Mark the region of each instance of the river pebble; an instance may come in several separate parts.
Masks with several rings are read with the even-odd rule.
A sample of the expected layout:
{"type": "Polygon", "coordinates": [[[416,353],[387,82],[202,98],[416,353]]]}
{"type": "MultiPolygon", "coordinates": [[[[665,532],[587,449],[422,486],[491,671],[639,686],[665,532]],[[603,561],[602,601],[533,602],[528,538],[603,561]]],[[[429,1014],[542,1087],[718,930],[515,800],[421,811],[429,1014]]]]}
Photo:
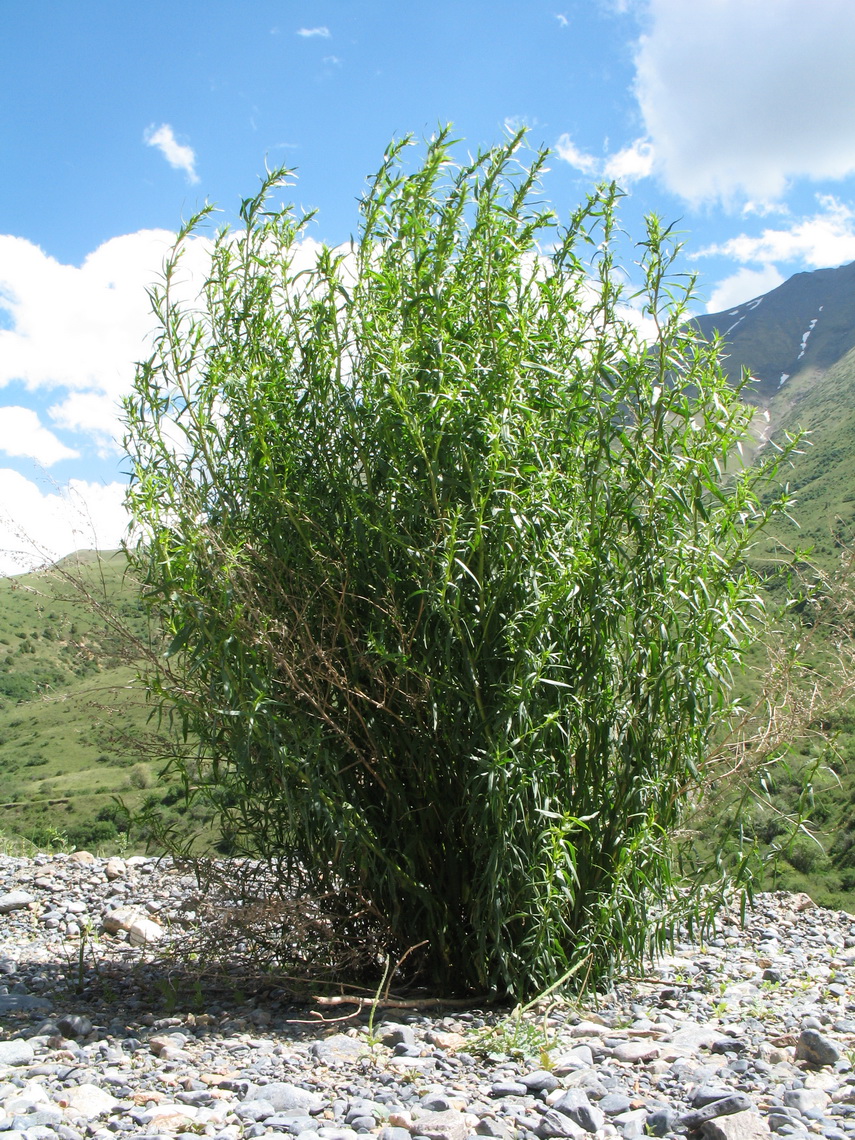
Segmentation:
{"type": "Polygon", "coordinates": [[[766,1136],[855,1140],[855,916],[817,908],[806,895],[760,894],[743,927],[727,912],[706,945],[680,943],[643,978],[620,985],[583,1005],[558,1004],[519,1025],[502,1010],[455,1008],[426,1012],[403,1008],[347,1019],[347,1008],[321,1011],[293,1006],[287,995],[199,994],[188,1010],[171,984],[169,948],[195,923],[195,879],[169,859],[105,859],[79,854],[0,859],[0,1140],[114,1140],[118,1137],[236,1140],[293,1136],[300,1140],[470,1140],[633,1139],[646,1136],[700,1140],[759,1140],[766,1136]]]}

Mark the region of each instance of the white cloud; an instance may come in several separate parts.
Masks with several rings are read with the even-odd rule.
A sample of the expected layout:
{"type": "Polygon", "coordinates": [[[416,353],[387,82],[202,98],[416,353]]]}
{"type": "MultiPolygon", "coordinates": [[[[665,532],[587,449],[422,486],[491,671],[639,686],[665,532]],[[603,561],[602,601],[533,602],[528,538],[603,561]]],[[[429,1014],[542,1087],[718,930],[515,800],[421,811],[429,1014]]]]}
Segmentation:
{"type": "Polygon", "coordinates": [[[576,146],[569,134],[564,133],[555,143],[555,150],[559,158],[586,174],[593,175],[615,181],[622,185],[649,176],[653,169],[654,151],[651,142],[641,137],[626,147],[601,159],[585,152],[576,146]]]}
{"type": "Polygon", "coordinates": [[[608,179],[613,180],[622,185],[649,176],[652,172],[654,160],[654,152],[651,143],[644,139],[638,139],[630,145],[610,156],[606,161],[604,167],[604,173],[608,179]]]}
{"type": "Polygon", "coordinates": [[[636,96],[667,187],[690,201],[718,200],[731,205],[741,197],[770,201],[782,196],[791,178],[840,179],[855,171],[855,7],[849,0],[774,0],[647,0],[648,29],[640,41],[636,59],[636,96]]]}
{"type": "Polygon", "coordinates": [[[103,485],[72,479],[67,487],[45,491],[13,469],[0,469],[0,552],[0,574],[15,574],[44,565],[81,548],[111,549],[117,547],[127,530],[128,517],[123,505],[125,486],[117,482],[103,485]]]}
{"type": "Polygon", "coordinates": [[[736,273],[717,283],[711,294],[706,307],[708,312],[715,313],[724,311],[766,293],[780,285],[785,280],[774,265],[766,265],[759,269],[742,268],[736,273]]]}
{"type": "Polygon", "coordinates": [[[163,124],[158,127],[151,126],[146,129],[143,137],[146,144],[157,148],[172,167],[184,171],[190,183],[198,183],[199,179],[195,169],[196,155],[190,146],[179,143],[175,137],[172,126],[168,124],[163,124]]]}
{"type": "Polygon", "coordinates": [[[102,393],[90,391],[86,392],[72,392],[60,403],[51,406],[47,412],[55,425],[66,430],[82,433],[90,437],[101,457],[122,453],[121,442],[123,434],[121,418],[122,410],[118,400],[111,399],[102,393]]]}
{"type": "Polygon", "coordinates": [[[31,458],[44,467],[48,467],[62,460],[76,458],[80,453],[67,447],[49,430],[42,425],[35,410],[19,406],[0,406],[0,450],[11,456],[31,458]]]}
{"type": "MultiPolygon", "coordinates": [[[[164,257],[176,235],[161,230],[134,233],[106,241],[78,266],[62,264],[25,239],[0,234],[0,326],[0,357],[0,387],[14,382],[29,390],[54,394],[48,412],[53,428],[76,433],[75,444],[82,453],[69,486],[46,496],[37,486],[10,469],[0,470],[0,549],[29,550],[25,566],[0,555],[0,572],[14,572],[86,545],[115,546],[127,521],[120,507],[123,484],[102,485],[86,480],[86,461],[93,449],[103,456],[119,452],[121,398],[131,391],[136,362],[149,356],[157,326],[146,290],[160,279],[164,257]],[[35,543],[35,548],[16,537],[18,522],[35,543]]],[[[0,451],[37,459],[44,466],[76,455],[41,424],[34,410],[17,404],[26,402],[26,391],[15,390],[16,407],[0,408],[0,451]]],[[[201,236],[188,239],[173,285],[175,298],[192,305],[210,271],[211,240],[201,236]]],[[[294,272],[314,266],[321,243],[307,239],[294,247],[294,272]]]]}
{"type": "Polygon", "coordinates": [[[569,20],[567,16],[561,13],[556,13],[555,17],[559,24],[560,28],[565,28],[569,26],[569,20]]]}
{"type": "MultiPolygon", "coordinates": [[[[18,380],[31,389],[63,389],[96,394],[112,407],[130,388],[135,362],[149,353],[149,337],[156,327],[146,290],[160,277],[164,256],[174,240],[174,233],[151,229],[109,240],[89,255],[79,267],[62,264],[25,239],[0,234],[0,311],[4,310],[11,328],[0,328],[0,386],[18,380]]],[[[190,239],[181,267],[181,279],[201,280],[209,256],[210,242],[204,238],[190,239]]],[[[104,424],[103,410],[91,405],[93,430],[102,431],[104,424]]],[[[89,430],[79,415],[74,426],[76,430],[89,430]]]]}
{"type": "Polygon", "coordinates": [[[786,203],[764,200],[748,200],[742,205],[740,213],[744,217],[754,216],[765,217],[775,214],[782,215],[787,215],[790,211],[786,203]]]}
{"type": "Polygon", "coordinates": [[[564,133],[560,136],[555,145],[555,150],[559,158],[586,174],[598,173],[601,164],[597,158],[580,150],[573,142],[569,134],[564,133]]]}
{"type": "Polygon", "coordinates": [[[302,27],[297,30],[296,34],[305,38],[317,37],[326,38],[330,38],[331,33],[326,26],[309,27],[302,27]]]}
{"type": "Polygon", "coordinates": [[[787,228],[765,228],[760,235],[741,234],[725,242],[710,246],[698,251],[697,256],[719,255],[729,257],[741,263],[760,263],[767,266],[775,262],[797,261],[812,268],[835,266],[855,259],[855,210],[830,195],[819,195],[818,200],[821,210],[812,216],[796,220],[787,228]]]}

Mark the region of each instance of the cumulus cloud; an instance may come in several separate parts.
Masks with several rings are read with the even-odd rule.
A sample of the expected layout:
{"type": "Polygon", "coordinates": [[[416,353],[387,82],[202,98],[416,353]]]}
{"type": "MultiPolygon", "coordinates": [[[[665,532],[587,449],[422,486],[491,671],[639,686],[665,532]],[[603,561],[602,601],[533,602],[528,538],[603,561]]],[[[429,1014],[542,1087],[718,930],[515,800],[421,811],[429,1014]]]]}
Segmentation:
{"type": "Polygon", "coordinates": [[[762,201],[780,198],[792,178],[839,179],[855,172],[855,39],[855,9],[850,0],[814,0],[807,8],[802,0],[672,0],[646,0],[647,27],[637,50],[635,93],[665,182],[671,190],[690,201],[716,200],[732,206],[742,198],[762,201]]]}
{"type": "Polygon", "coordinates": [[[111,549],[117,547],[127,530],[128,517],[123,505],[125,486],[118,482],[102,485],[73,478],[66,487],[45,490],[16,471],[6,468],[0,470],[0,503],[4,504],[0,516],[0,575],[16,574],[42,566],[81,548],[111,549]]]}
{"type": "Polygon", "coordinates": [[[819,195],[818,200],[820,210],[812,216],[794,220],[789,226],[780,228],[765,228],[760,235],[739,234],[725,242],[712,245],[698,251],[698,257],[717,255],[729,257],[741,263],[761,263],[767,266],[775,262],[797,261],[806,266],[815,268],[838,265],[855,259],[855,211],[848,205],[829,195],[819,195]]]}
{"type": "MultiPolygon", "coordinates": [[[[130,392],[137,362],[149,356],[157,326],[146,290],[160,279],[164,257],[176,238],[172,232],[151,229],[109,240],[88,256],[80,266],[62,264],[25,239],[0,234],[0,387],[15,383],[15,405],[0,409],[0,452],[34,459],[46,467],[62,459],[76,460],[70,486],[47,494],[11,469],[0,470],[0,510],[12,517],[0,526],[0,548],[22,551],[27,545],[14,537],[19,528],[37,543],[25,567],[0,560],[0,573],[28,568],[41,549],[48,552],[44,557],[60,556],[85,545],[115,546],[127,522],[119,506],[124,489],[119,482],[106,487],[88,480],[86,463],[94,451],[102,457],[121,452],[121,399],[130,392]],[[35,410],[25,407],[27,391],[53,397],[47,412],[48,423],[42,424],[35,410]],[[74,449],[60,436],[72,432],[74,449]]],[[[210,271],[211,239],[201,236],[188,239],[173,285],[175,298],[193,306],[210,271]]],[[[317,259],[320,243],[307,238],[294,249],[293,270],[309,269],[317,259]]]]}
{"type": "Polygon", "coordinates": [[[608,179],[624,184],[649,176],[652,172],[654,160],[654,151],[650,142],[644,139],[638,139],[630,145],[610,156],[604,164],[604,173],[608,179]]]}
{"type": "Polygon", "coordinates": [[[559,137],[555,145],[555,150],[559,158],[568,163],[585,174],[599,176],[612,180],[624,185],[650,175],[653,169],[654,159],[654,151],[650,142],[642,138],[636,140],[628,146],[602,159],[596,157],[579,149],[567,133],[559,137]]]}
{"type": "Polygon", "coordinates": [[[70,393],[62,402],[52,405],[47,411],[55,426],[65,430],[83,434],[89,437],[100,457],[104,458],[121,452],[120,442],[124,433],[121,418],[121,408],[118,399],[105,398],[103,394],[96,391],[70,393]]]}
{"type": "Polygon", "coordinates": [[[306,38],[318,37],[325,38],[330,38],[331,33],[326,26],[319,26],[310,28],[304,27],[298,28],[296,35],[306,38]]]}
{"type": "MultiPolygon", "coordinates": [[[[16,383],[16,406],[0,409],[0,450],[11,456],[26,456],[46,467],[62,459],[77,459],[70,486],[47,493],[9,468],[0,474],[0,544],[0,573],[18,572],[83,546],[115,546],[127,522],[119,506],[124,490],[120,483],[104,486],[87,480],[86,456],[94,450],[101,455],[120,451],[119,401],[130,390],[136,362],[149,354],[155,323],[146,289],[159,278],[165,253],[175,239],[169,231],[143,231],[110,240],[91,253],[80,266],[62,264],[23,238],[0,234],[0,326],[0,359],[0,386],[16,383]],[[55,393],[55,403],[47,409],[51,427],[60,433],[73,432],[77,453],[44,425],[33,409],[17,405],[26,391],[55,393]]],[[[194,297],[210,263],[210,242],[204,238],[191,239],[179,273],[178,290],[187,297],[194,297]]]]}
{"type": "Polygon", "coordinates": [[[560,136],[556,142],[555,150],[559,158],[586,174],[598,173],[600,169],[600,163],[597,158],[580,150],[575,144],[569,134],[565,133],[560,136]]]}
{"type": "Polygon", "coordinates": [[[144,133],[144,142],[148,145],[157,148],[172,167],[184,171],[190,183],[198,183],[199,179],[195,169],[196,155],[190,146],[179,143],[175,137],[172,126],[167,123],[157,127],[150,125],[144,133]]]}
{"type": "Polygon", "coordinates": [[[784,279],[775,266],[767,265],[759,269],[742,268],[736,273],[717,283],[711,293],[706,307],[708,312],[715,313],[724,311],[770,291],[782,283],[784,279]]]}
{"type": "MultiPolygon", "coordinates": [[[[164,255],[175,239],[169,231],[148,230],[108,240],[77,266],[60,263],[23,238],[0,234],[0,309],[9,328],[0,328],[0,386],[17,380],[30,389],[65,389],[98,398],[74,401],[74,411],[55,415],[57,423],[83,432],[104,433],[106,407],[113,407],[129,389],[136,363],[150,352],[150,336],[155,326],[146,289],[160,277],[164,255]]],[[[191,239],[181,269],[182,281],[201,280],[210,257],[210,242],[203,238],[191,239]]]]}
{"type": "Polygon", "coordinates": [[[49,467],[62,460],[76,458],[80,453],[67,447],[48,429],[44,427],[35,411],[21,406],[1,406],[0,411],[0,450],[11,456],[33,459],[43,467],[49,467]]]}

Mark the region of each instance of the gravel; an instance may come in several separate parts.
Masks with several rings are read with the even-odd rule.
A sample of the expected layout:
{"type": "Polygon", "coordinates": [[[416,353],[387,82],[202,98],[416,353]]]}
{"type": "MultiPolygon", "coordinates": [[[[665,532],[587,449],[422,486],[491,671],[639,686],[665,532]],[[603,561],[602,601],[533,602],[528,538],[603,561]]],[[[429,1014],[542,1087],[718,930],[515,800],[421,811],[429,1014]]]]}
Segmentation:
{"type": "Polygon", "coordinates": [[[728,913],[706,946],[681,943],[643,979],[620,985],[582,1006],[559,1004],[517,1026],[497,1009],[379,1009],[369,1030],[367,1015],[294,1006],[283,991],[257,996],[200,993],[187,1009],[172,985],[168,949],[192,924],[195,881],[168,859],[102,859],[76,852],[73,856],[0,857],[0,1128],[1,1140],[111,1140],[119,1136],[238,1139],[280,1136],[309,1140],[419,1140],[578,1138],[695,1137],[699,1140],[759,1140],[770,1135],[855,1140],[855,992],[855,916],[817,908],[806,895],[760,894],[743,927],[728,913]]]}

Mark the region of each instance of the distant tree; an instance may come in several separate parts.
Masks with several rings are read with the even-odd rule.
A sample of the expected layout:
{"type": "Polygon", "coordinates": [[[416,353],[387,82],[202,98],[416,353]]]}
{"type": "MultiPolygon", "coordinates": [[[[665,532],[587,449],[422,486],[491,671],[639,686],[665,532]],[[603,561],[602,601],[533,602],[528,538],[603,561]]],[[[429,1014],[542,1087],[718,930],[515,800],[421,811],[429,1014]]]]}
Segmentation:
{"type": "Polygon", "coordinates": [[[520,135],[459,167],[446,130],[409,174],[403,166],[405,142],[391,147],[361,204],[361,233],[347,251],[323,249],[308,269],[299,247],[309,219],[271,202],[289,172],[275,170],[241,209],[245,229],[217,236],[209,279],[198,304],[181,303],[181,257],[208,210],[184,227],[152,297],[161,334],[126,406],[133,476],[128,501],[141,537],[130,556],[169,645],[148,679],[153,698],[200,748],[194,778],[178,752],[170,764],[189,790],[215,807],[228,850],[271,860],[284,887],[298,895],[349,899],[353,937],[373,938],[407,961],[425,983],[445,991],[531,994],[570,976],[580,984],[664,945],[677,919],[701,906],[673,876],[672,845],[685,808],[712,773],[707,761],[712,735],[728,717],[730,677],[763,607],[745,550],[774,507],[757,499],[774,461],[745,469],[731,461],[751,414],[722,376],[716,351],[685,326],[687,292],[669,278],[676,249],[655,217],[639,245],[644,286],[636,306],[656,331],[649,343],[640,339],[620,296],[614,185],[596,190],[562,230],[537,196],[546,153],[519,164],[520,135]]]}

